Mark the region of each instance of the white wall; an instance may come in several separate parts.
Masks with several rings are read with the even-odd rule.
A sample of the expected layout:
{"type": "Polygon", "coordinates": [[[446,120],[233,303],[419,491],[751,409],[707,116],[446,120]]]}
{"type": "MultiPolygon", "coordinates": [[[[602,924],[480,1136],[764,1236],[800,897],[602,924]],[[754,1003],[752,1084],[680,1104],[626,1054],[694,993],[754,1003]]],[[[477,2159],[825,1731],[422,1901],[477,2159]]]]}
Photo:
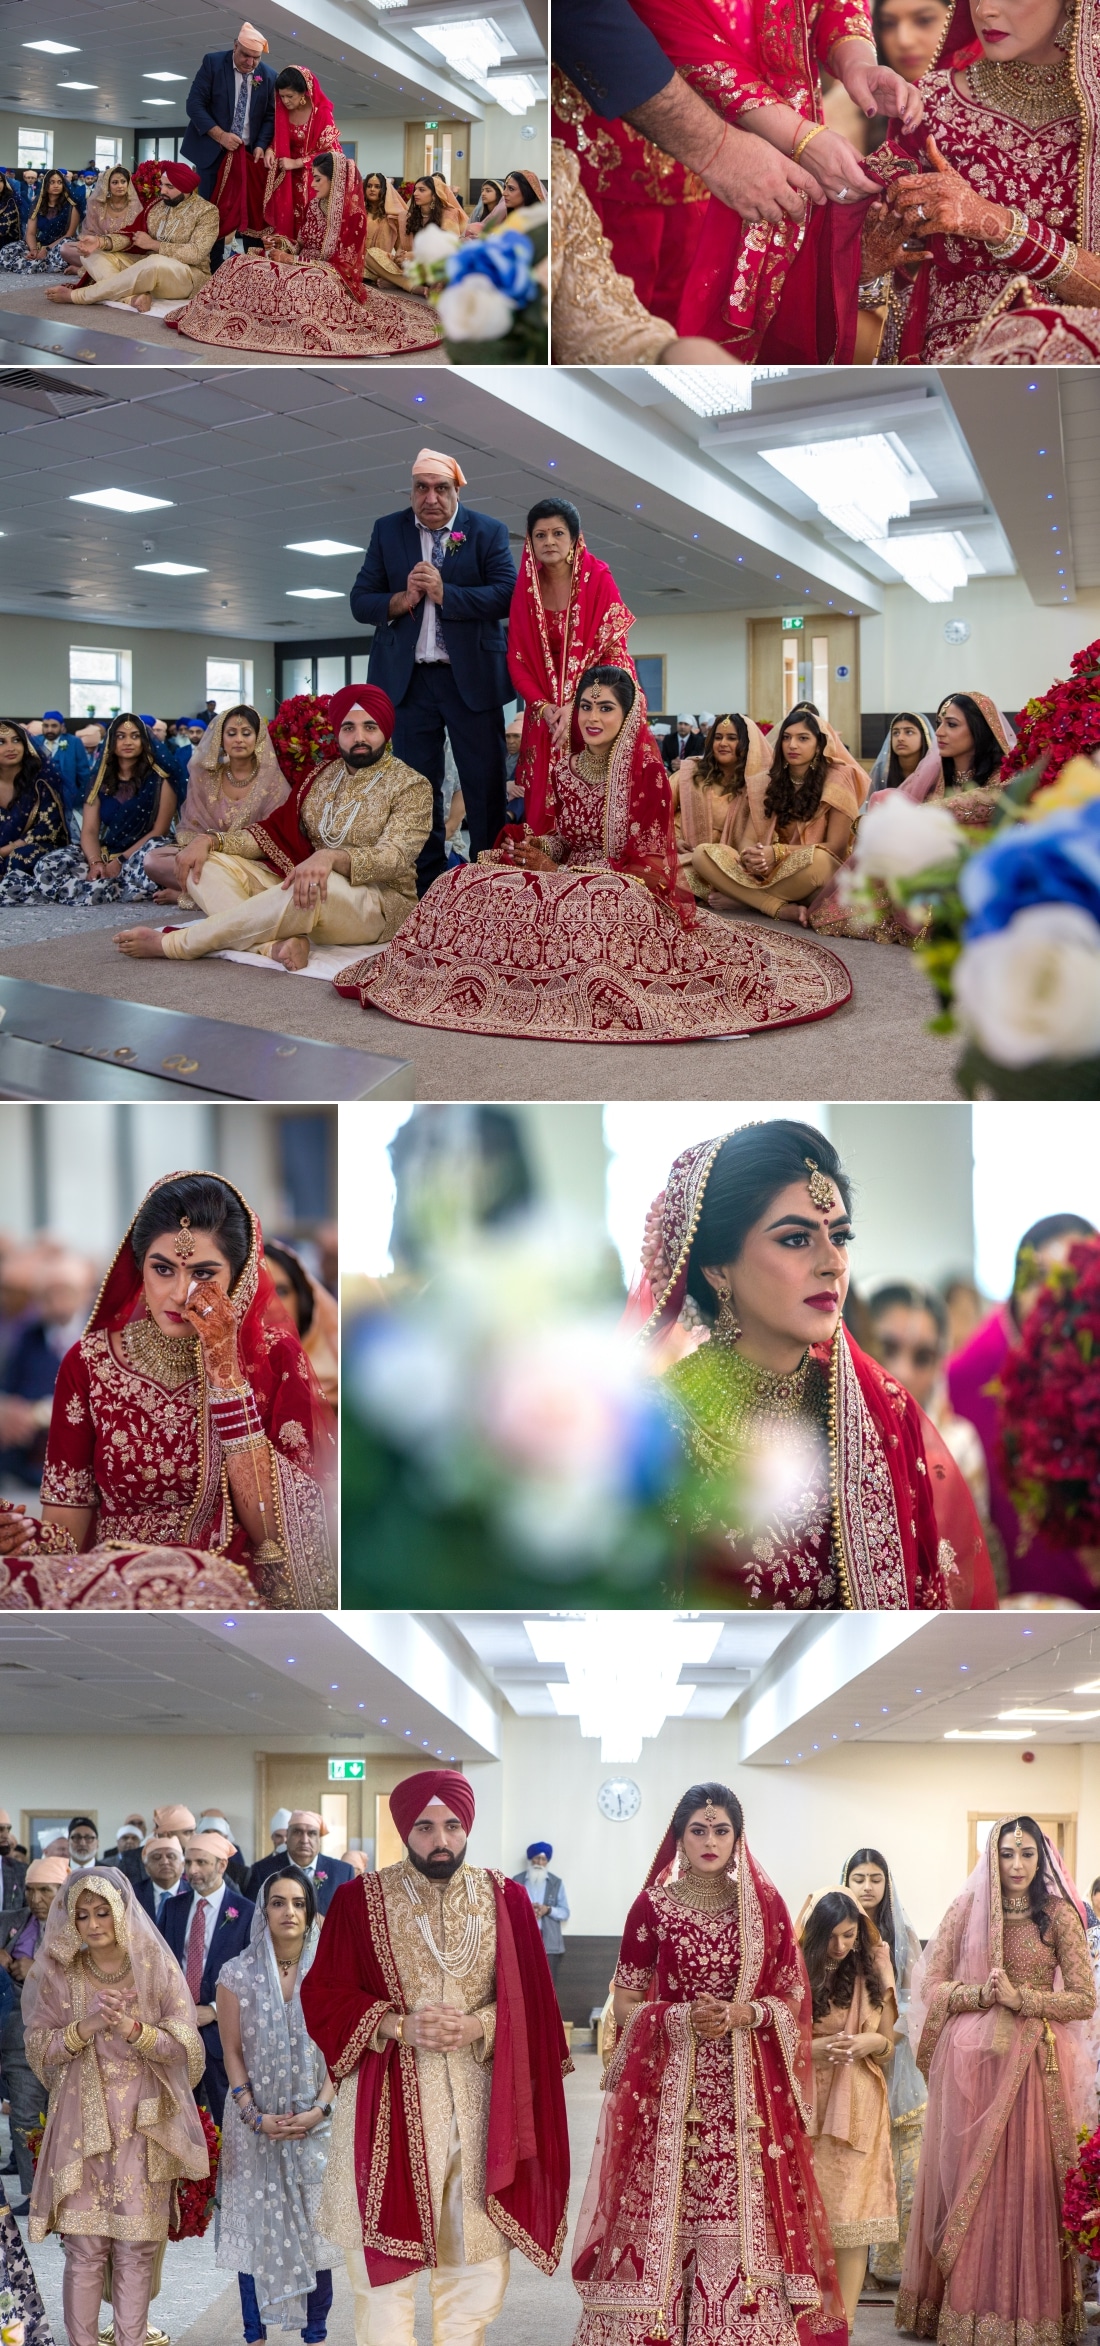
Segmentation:
{"type": "Polygon", "coordinates": [[[974,1256],[974,1188],[971,1108],[963,1103],[870,1105],[834,1102],[826,1110],[827,1130],[853,1180],[855,1241],[852,1252],[853,1275],[864,1296],[885,1280],[899,1277],[935,1286],[947,1273],[970,1273],[974,1256]]]}
{"type": "Polygon", "coordinates": [[[745,709],[748,690],[747,620],[742,613],[715,612],[640,618],[629,634],[631,654],[659,653],[666,656],[666,694],[664,706],[667,711],[745,709]]]}
{"type": "Polygon", "coordinates": [[[981,689],[1008,710],[1021,710],[1027,699],[1045,691],[1056,678],[1067,674],[1073,653],[1100,635],[1100,589],[1086,589],[1068,606],[1035,606],[1022,579],[974,579],[946,605],[929,604],[905,586],[886,589],[884,698],[868,699],[867,678],[863,676],[863,707],[891,710],[914,706],[931,710],[951,690],[981,689]],[[962,648],[944,642],[943,624],[954,617],[970,622],[971,638],[962,648]]]}
{"type": "MultiPolygon", "coordinates": [[[[645,1877],[678,1798],[692,1783],[710,1778],[728,1782],[744,1804],[748,1842],[795,1912],[810,1890],[836,1878],[846,1858],[862,1843],[880,1847],[894,1868],[905,1904],[921,1936],[929,1934],[966,1877],[969,1811],[994,1815],[1026,1810],[1078,1814],[1078,1876],[1086,1886],[1100,1867],[1100,1748],[1086,1744],[1039,1750],[1033,1765],[1022,1765],[1018,1747],[930,1744],[848,1745],[800,1767],[740,1767],[735,1723],[671,1721],[631,1766],[603,1764],[597,1740],[582,1738],[575,1721],[509,1719],[505,1722],[503,1840],[498,1862],[515,1872],[531,1839],[549,1838],[571,1904],[571,1928],[582,1934],[615,1934],[645,1877]],[[596,1806],[597,1788],[610,1775],[631,1777],[642,1790],[642,1809],[630,1823],[607,1823],[596,1806]]],[[[481,1845],[482,1862],[494,1862],[481,1845]]]]}
{"type": "Polygon", "coordinates": [[[135,709],[171,718],[203,706],[206,699],[206,662],[208,658],[251,658],[254,663],[254,690],[260,714],[270,716],[274,711],[274,647],[269,643],[226,635],[194,635],[175,630],[135,629],[127,622],[103,625],[75,618],[60,620],[36,616],[4,615],[0,622],[0,705],[13,715],[37,717],[50,705],[69,711],[69,646],[75,644],[131,650],[133,661],[133,692],[135,709]]]}
{"type": "Polygon", "coordinates": [[[549,148],[549,111],[547,102],[540,101],[521,116],[513,115],[498,105],[488,105],[482,121],[470,125],[470,166],[468,176],[502,178],[513,170],[532,169],[546,186],[548,176],[549,148]],[[537,135],[532,141],[521,136],[524,127],[534,127],[537,135]]]}

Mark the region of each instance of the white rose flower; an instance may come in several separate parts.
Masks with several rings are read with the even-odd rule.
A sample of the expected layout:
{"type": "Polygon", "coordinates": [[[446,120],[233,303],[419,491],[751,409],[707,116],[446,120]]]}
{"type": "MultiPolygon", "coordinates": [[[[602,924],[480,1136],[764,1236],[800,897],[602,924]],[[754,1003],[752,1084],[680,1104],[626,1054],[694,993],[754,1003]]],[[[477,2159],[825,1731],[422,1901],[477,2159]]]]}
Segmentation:
{"type": "Polygon", "coordinates": [[[1017,913],[1005,929],[982,937],[966,947],[954,971],[954,1006],[960,1023],[992,1060],[1005,1067],[1026,1067],[1048,1060],[1075,1061],[1100,1053],[1100,925],[1080,907],[1065,904],[1031,906],[1017,913]]]}
{"type": "Polygon", "coordinates": [[[439,321],[447,338],[456,342],[481,342],[501,338],[509,332],[513,317],[513,305],[502,292],[480,273],[471,272],[457,282],[446,287],[435,305],[439,321]]]}
{"type": "Polygon", "coordinates": [[[458,249],[460,240],[454,233],[447,232],[435,225],[430,225],[417,232],[413,239],[413,256],[419,262],[427,263],[446,259],[458,249]]]}
{"type": "Polygon", "coordinates": [[[957,859],[964,849],[963,832],[945,805],[934,803],[917,804],[901,796],[898,790],[889,789],[874,793],[861,816],[852,863],[861,877],[885,881],[914,879],[927,870],[957,859]]]}

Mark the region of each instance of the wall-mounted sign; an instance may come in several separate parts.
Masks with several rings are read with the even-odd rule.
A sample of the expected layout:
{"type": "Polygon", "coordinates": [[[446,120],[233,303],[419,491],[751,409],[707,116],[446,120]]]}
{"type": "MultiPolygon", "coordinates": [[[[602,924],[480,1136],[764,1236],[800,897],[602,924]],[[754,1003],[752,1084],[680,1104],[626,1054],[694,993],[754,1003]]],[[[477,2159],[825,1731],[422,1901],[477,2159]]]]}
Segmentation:
{"type": "Polygon", "coordinates": [[[781,624],[781,631],[802,631],[804,623],[802,616],[782,617],[781,624]]]}
{"type": "Polygon", "coordinates": [[[363,1781],[365,1775],[365,1761],[360,1758],[334,1758],[330,1757],[327,1764],[329,1782],[363,1781]]]}

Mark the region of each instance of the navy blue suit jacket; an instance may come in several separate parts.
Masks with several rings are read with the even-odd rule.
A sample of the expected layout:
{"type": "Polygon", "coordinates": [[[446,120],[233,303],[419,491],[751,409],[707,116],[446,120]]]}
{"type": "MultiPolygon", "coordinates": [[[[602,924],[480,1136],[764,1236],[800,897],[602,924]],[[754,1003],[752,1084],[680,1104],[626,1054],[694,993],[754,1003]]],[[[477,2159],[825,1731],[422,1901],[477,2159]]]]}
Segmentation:
{"type": "MultiPolygon", "coordinates": [[[[461,546],[448,545],[442,560],[443,602],[436,608],[457,691],[468,709],[479,712],[501,707],[515,695],[508,676],[504,625],[517,578],[505,524],[459,504],[450,527],[465,537],[461,546]]],[[[376,520],[366,556],[350,595],[353,618],[376,627],[369,660],[369,682],[385,690],[397,708],[410,688],[424,604],[391,621],[388,608],[391,595],[405,590],[410,570],[422,559],[419,529],[411,508],[376,520]]]]}
{"type": "Polygon", "coordinates": [[[554,0],[551,45],[553,61],[572,80],[598,115],[610,119],[622,117],[654,96],[672,78],[674,67],[652,33],[625,0],[554,0]]]}
{"type": "MultiPolygon", "coordinates": [[[[198,2002],[213,2006],[218,1976],[224,1964],[248,1948],[254,1904],[228,1882],[206,1955],[198,2002]]],[[[195,1895],[179,1894],[165,1904],[158,1926],[182,1970],[186,1972],[186,1942],[195,1895]]],[[[208,2055],[222,2061],[221,2041],[216,2023],[202,2025],[201,2032],[208,2055]]]]}
{"type": "MultiPolygon", "coordinates": [[[[313,1880],[319,1914],[325,1915],[337,1887],[355,1878],[355,1870],[345,1861],[321,1856],[318,1860],[313,1880]]],[[[284,1854],[273,1854],[257,1862],[248,1877],[248,1889],[253,1898],[257,1898],[263,1882],[272,1874],[283,1870],[288,1862],[284,1854]]]]}
{"type": "MultiPolygon", "coordinates": [[[[209,200],[226,150],[208,134],[213,126],[228,132],[232,129],[236,89],[231,49],[205,54],[185,102],[190,126],[181,144],[181,153],[200,174],[200,192],[209,200]]],[[[268,147],[274,139],[275,70],[261,60],[254,73],[248,115],[250,148],[268,147]]]]}

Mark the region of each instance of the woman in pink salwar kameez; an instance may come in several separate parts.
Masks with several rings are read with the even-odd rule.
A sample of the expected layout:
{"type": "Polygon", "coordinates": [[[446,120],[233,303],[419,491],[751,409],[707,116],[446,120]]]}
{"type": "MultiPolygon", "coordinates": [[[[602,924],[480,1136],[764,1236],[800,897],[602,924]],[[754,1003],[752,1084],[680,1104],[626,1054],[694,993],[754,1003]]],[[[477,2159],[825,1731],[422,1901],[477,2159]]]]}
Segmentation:
{"type": "Polygon", "coordinates": [[[64,2249],[63,2305],[70,2346],[98,2346],[98,2318],[109,2256],[116,2346],[144,2346],[158,2257],[168,2236],[173,2186],[179,2178],[201,2179],[209,2173],[209,2153],[192,2093],[206,2065],[192,1999],[178,1964],[121,1872],[106,1865],[67,1881],[55,1898],[21,1999],[28,2062],[49,2094],[48,2115],[31,2196],[30,2239],[36,2243],[57,2231],[64,2249]]]}
{"type": "Polygon", "coordinates": [[[1064,2254],[1060,2213],[1066,2178],[1078,2160],[1078,2130],[1096,2126],[1095,1988],[1081,1903],[1055,1851],[1032,1818],[1025,1816],[997,1825],[961,1896],[953,1903],[914,1973],[909,2024],[929,2090],[924,2140],[897,2306],[897,2327],[946,2346],[1060,2346],[1084,2332],[1084,2317],[1075,2259],[1064,2254]]]}

